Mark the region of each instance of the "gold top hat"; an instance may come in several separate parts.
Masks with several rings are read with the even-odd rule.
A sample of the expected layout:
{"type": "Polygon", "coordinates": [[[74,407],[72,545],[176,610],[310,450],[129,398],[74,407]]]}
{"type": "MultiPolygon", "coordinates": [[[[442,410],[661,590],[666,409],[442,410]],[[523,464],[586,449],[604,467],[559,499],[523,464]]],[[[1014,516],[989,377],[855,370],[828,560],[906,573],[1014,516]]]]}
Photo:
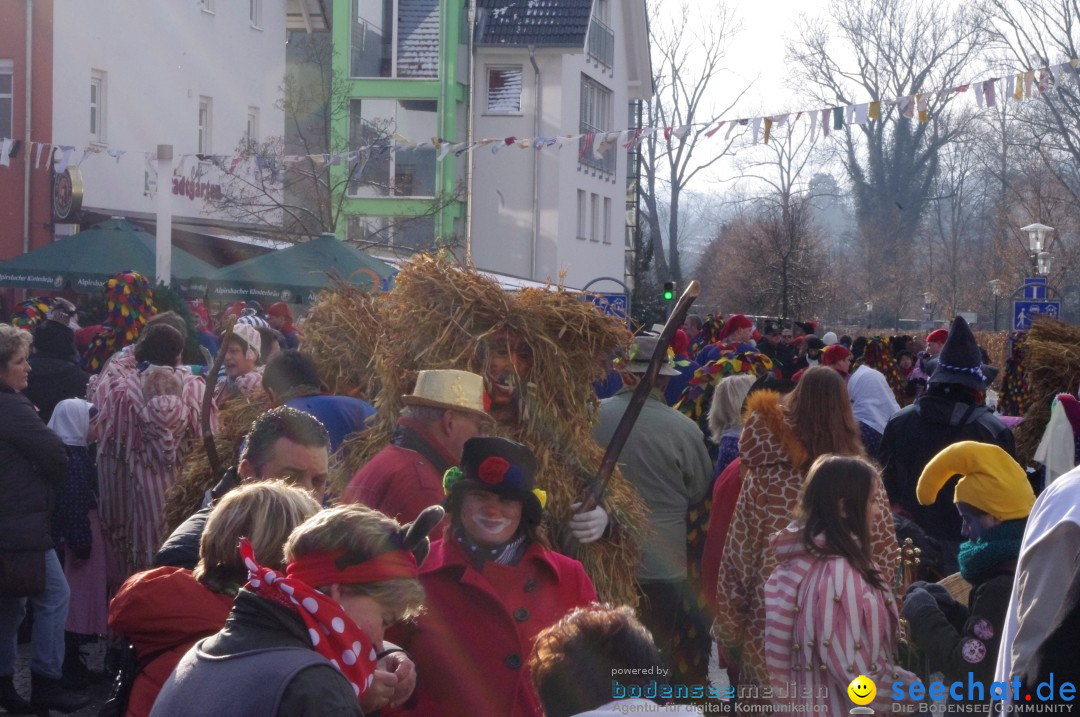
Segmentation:
{"type": "Polygon", "coordinates": [[[402,396],[403,402],[407,404],[456,410],[475,414],[486,419],[490,418],[484,409],[484,389],[482,376],[471,372],[458,370],[423,370],[418,373],[415,386],[411,394],[402,396]]]}

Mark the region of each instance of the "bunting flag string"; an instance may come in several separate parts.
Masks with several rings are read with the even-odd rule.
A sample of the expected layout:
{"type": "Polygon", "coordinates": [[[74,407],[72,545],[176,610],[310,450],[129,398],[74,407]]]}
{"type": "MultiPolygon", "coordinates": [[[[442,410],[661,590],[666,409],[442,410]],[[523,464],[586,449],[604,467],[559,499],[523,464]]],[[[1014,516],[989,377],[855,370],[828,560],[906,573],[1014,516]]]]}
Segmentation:
{"type": "MultiPolygon", "coordinates": [[[[469,142],[453,142],[436,136],[418,141],[397,133],[364,146],[332,154],[274,156],[256,153],[236,155],[179,154],[176,172],[183,173],[188,159],[212,166],[231,176],[241,171],[269,176],[271,182],[279,181],[282,167],[308,161],[318,169],[380,159],[390,152],[434,151],[436,161],[441,162],[448,156],[460,157],[481,147],[490,146],[493,155],[505,148],[530,149],[539,152],[549,148],[561,149],[569,144],[577,146],[579,160],[589,156],[600,159],[617,147],[633,149],[652,136],[660,134],[666,143],[685,142],[693,130],[710,140],[726,127],[722,141],[729,142],[736,131],[747,131],[749,141],[769,143],[781,126],[793,127],[803,115],[807,115],[809,135],[828,138],[831,132],[882,120],[891,107],[895,107],[901,116],[924,123],[931,119],[930,97],[940,104],[956,94],[973,92],[978,108],[995,108],[1000,98],[1022,101],[1038,97],[1069,82],[1080,85],[1080,59],[1071,59],[1060,64],[1022,71],[938,90],[924,90],[913,95],[817,109],[736,119],[716,118],[704,123],[643,127],[602,132],[560,134],[555,136],[482,138],[469,142]]],[[[50,169],[62,174],[69,166],[80,166],[99,154],[107,154],[118,165],[126,154],[145,155],[148,168],[157,169],[155,153],[94,145],[85,147],[32,140],[24,147],[24,141],[0,136],[0,168],[11,169],[11,161],[22,151],[35,170],[50,169]]]]}

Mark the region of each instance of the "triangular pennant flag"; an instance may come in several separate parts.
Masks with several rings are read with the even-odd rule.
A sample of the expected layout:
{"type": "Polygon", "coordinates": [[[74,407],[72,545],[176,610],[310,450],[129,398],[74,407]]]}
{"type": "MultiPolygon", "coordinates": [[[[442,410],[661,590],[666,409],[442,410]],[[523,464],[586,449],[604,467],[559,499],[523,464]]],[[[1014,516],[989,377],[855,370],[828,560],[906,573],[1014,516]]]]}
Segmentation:
{"type": "Polygon", "coordinates": [[[987,108],[991,108],[996,106],[996,89],[998,78],[995,78],[985,81],[981,84],[987,108]]]}
{"type": "Polygon", "coordinates": [[[121,149],[108,149],[107,153],[116,160],[117,163],[119,163],[119,159],[127,152],[121,149]]]}
{"type": "Polygon", "coordinates": [[[816,133],[819,113],[816,111],[809,111],[810,123],[810,128],[809,132],[812,140],[816,139],[816,133]]]}
{"type": "Polygon", "coordinates": [[[833,130],[840,130],[844,128],[843,115],[843,108],[837,107],[832,109],[833,119],[833,130]]]}
{"type": "Polygon", "coordinates": [[[94,148],[86,148],[83,152],[82,156],[76,164],[77,167],[81,167],[81,164],[90,156],[97,153],[94,148]]]}
{"type": "Polygon", "coordinates": [[[915,105],[913,96],[906,96],[897,99],[897,105],[902,115],[910,119],[914,117],[914,109],[915,105]]]}
{"type": "Polygon", "coordinates": [[[1018,101],[1023,98],[1024,73],[1017,73],[1015,80],[1015,89],[1013,93],[1014,98],[1018,101]]]}
{"type": "Polygon", "coordinates": [[[984,105],[984,87],[982,83],[976,83],[974,87],[974,93],[976,98],[977,106],[981,109],[984,105]]]}
{"type": "Polygon", "coordinates": [[[40,162],[42,155],[43,151],[47,145],[44,143],[35,143],[37,146],[35,157],[34,166],[35,170],[41,167],[40,162]]]}
{"type": "Polygon", "coordinates": [[[437,162],[442,162],[452,149],[452,145],[447,142],[441,142],[438,151],[436,159],[437,162]]]}
{"type": "Polygon", "coordinates": [[[830,126],[832,111],[826,108],[821,110],[821,122],[823,134],[824,137],[828,137],[830,133],[830,126]]]}
{"type": "Polygon", "coordinates": [[[68,145],[58,146],[61,151],[61,158],[58,166],[56,170],[56,174],[64,174],[69,166],[70,160],[75,148],[76,147],[68,145]]]}
{"type": "Polygon", "coordinates": [[[762,117],[757,117],[753,119],[752,131],[753,143],[757,145],[762,123],[762,117]]]}
{"type": "Polygon", "coordinates": [[[708,138],[710,138],[725,125],[725,121],[721,120],[716,125],[716,126],[706,132],[705,135],[708,138]]]}
{"type": "Polygon", "coordinates": [[[861,125],[865,124],[868,118],[869,108],[869,103],[862,103],[855,106],[854,117],[854,124],[861,125]]]}
{"type": "Polygon", "coordinates": [[[579,161],[585,157],[586,151],[590,149],[595,137],[595,133],[586,133],[584,140],[581,144],[579,152],[579,161]]]}
{"type": "Polygon", "coordinates": [[[14,139],[10,148],[7,155],[10,159],[16,159],[21,149],[23,144],[23,140],[14,139]]]}
{"type": "Polygon", "coordinates": [[[692,126],[688,124],[680,127],[676,128],[671,133],[676,137],[681,140],[685,140],[690,131],[692,126]]]}
{"type": "Polygon", "coordinates": [[[725,141],[729,140],[732,134],[736,127],[745,122],[742,120],[735,121],[731,121],[727,132],[725,136],[725,141]]]}
{"type": "Polygon", "coordinates": [[[764,118],[764,143],[767,144],[769,143],[773,121],[771,118],[764,118]]]}
{"type": "Polygon", "coordinates": [[[1026,98],[1030,98],[1032,94],[1032,90],[1035,82],[1035,74],[1034,70],[1028,70],[1023,73],[1023,96],[1026,98]]]}
{"type": "Polygon", "coordinates": [[[869,120],[877,120],[880,116],[880,102],[874,101],[869,103],[868,112],[868,116],[867,114],[869,120]]]}
{"type": "Polygon", "coordinates": [[[1050,68],[1045,67],[1040,69],[1038,84],[1038,90],[1040,93],[1044,93],[1053,87],[1053,78],[1049,69],[1050,68]]]}
{"type": "Polygon", "coordinates": [[[787,122],[790,114],[781,114],[783,115],[778,115],[771,118],[777,128],[784,126],[787,122]]]}
{"type": "Polygon", "coordinates": [[[924,92],[916,95],[916,103],[918,110],[918,118],[919,122],[924,123],[929,120],[929,114],[927,108],[927,100],[924,92]]]}
{"type": "Polygon", "coordinates": [[[1080,74],[1076,65],[1071,62],[1063,63],[1063,67],[1066,73],[1072,78],[1074,82],[1080,83],[1080,74]]]}
{"type": "Polygon", "coordinates": [[[643,129],[639,128],[632,131],[626,142],[623,145],[624,148],[629,149],[640,141],[643,133],[643,129]]]}
{"type": "Polygon", "coordinates": [[[10,165],[9,153],[12,143],[11,139],[3,138],[5,139],[0,139],[0,166],[7,167],[10,165]]]}
{"type": "Polygon", "coordinates": [[[855,105],[852,104],[845,107],[845,124],[850,125],[853,123],[855,111],[855,105]]]}

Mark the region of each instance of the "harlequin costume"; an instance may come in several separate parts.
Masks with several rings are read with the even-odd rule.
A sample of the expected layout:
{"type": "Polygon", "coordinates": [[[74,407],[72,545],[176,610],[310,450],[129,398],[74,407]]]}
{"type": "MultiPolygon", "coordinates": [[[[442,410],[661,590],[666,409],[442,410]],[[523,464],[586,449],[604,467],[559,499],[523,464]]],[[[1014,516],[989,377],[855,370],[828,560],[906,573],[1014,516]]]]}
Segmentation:
{"type": "Polygon", "coordinates": [[[91,343],[83,356],[84,367],[91,373],[98,373],[110,357],[124,347],[135,343],[148,319],[156,313],[153,298],[152,284],[147,278],[135,271],[126,271],[113,276],[105,284],[105,296],[107,313],[103,328],[91,343]]]}

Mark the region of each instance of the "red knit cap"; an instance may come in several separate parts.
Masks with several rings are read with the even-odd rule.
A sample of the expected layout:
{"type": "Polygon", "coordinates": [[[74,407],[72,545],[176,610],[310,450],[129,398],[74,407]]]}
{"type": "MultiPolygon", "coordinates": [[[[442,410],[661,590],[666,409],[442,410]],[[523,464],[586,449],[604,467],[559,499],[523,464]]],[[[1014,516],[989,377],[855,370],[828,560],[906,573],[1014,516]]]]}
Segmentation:
{"type": "Polygon", "coordinates": [[[291,321],[294,320],[289,306],[284,302],[277,302],[269,306],[268,315],[280,318],[286,318],[291,321]]]}
{"type": "Polygon", "coordinates": [[[674,353],[678,356],[685,355],[690,345],[690,341],[685,331],[681,329],[677,329],[671,341],[671,347],[674,353]]]}
{"type": "Polygon", "coordinates": [[[821,362],[823,365],[830,366],[838,363],[850,357],[852,354],[846,347],[841,344],[834,344],[825,348],[822,354],[821,362]]]}
{"type": "Polygon", "coordinates": [[[745,328],[752,328],[753,324],[747,317],[741,314],[734,314],[725,321],[717,339],[722,341],[728,337],[737,330],[745,328]]]}
{"type": "Polygon", "coordinates": [[[927,343],[935,342],[944,344],[948,337],[948,330],[941,328],[931,332],[926,338],[927,343]]]}

